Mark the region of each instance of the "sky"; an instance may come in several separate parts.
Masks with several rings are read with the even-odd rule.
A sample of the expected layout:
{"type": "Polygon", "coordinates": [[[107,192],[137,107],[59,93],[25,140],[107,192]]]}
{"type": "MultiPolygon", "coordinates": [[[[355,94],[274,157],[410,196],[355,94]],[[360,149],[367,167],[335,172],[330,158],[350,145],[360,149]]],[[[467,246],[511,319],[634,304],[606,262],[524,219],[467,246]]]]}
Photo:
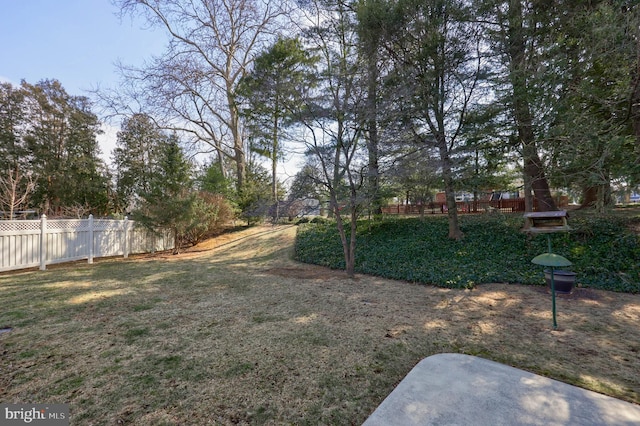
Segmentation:
{"type": "MultiPolygon", "coordinates": [[[[114,64],[119,61],[124,64],[138,66],[153,55],[163,53],[167,42],[167,36],[159,30],[150,30],[142,18],[120,17],[118,8],[112,4],[112,0],[0,0],[0,80],[18,86],[23,79],[32,85],[46,79],[58,79],[69,95],[79,95],[91,97],[90,89],[118,87],[119,77],[114,64]]],[[[119,123],[110,123],[103,126],[104,134],[98,136],[103,158],[107,163],[111,162],[111,153],[115,145],[119,123]]],[[[302,160],[297,158],[279,166],[279,178],[284,181],[297,171],[302,160]]]]}
{"type": "MultiPolygon", "coordinates": [[[[99,87],[116,87],[119,80],[114,63],[118,61],[128,65],[140,65],[146,59],[163,51],[167,38],[160,32],[146,28],[143,19],[134,20],[129,16],[119,17],[117,7],[108,0],[0,0],[0,81],[10,82],[17,87],[23,79],[32,84],[45,79],[58,79],[69,94],[89,96],[89,90],[99,87]]],[[[99,138],[104,159],[108,159],[115,142],[117,128],[106,127],[106,134],[99,138]]]]}

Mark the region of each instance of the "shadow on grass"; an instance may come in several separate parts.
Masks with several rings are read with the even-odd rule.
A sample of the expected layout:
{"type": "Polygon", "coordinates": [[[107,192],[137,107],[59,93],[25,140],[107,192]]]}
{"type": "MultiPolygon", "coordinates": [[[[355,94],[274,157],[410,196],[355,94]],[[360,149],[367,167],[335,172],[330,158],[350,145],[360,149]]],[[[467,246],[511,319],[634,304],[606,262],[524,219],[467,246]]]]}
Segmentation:
{"type": "Polygon", "coordinates": [[[360,424],[415,364],[423,358],[442,351],[477,355],[636,402],[640,401],[637,351],[640,296],[591,291],[594,297],[558,298],[559,331],[551,330],[550,296],[544,288],[501,284],[482,285],[473,291],[441,289],[365,276],[352,280],[316,266],[309,266],[313,273],[297,273],[307,267],[290,259],[294,228],[243,235],[242,243],[230,243],[203,253],[108,262],[0,279],[0,300],[12,310],[0,309],[0,326],[6,321],[24,322],[10,333],[0,334],[0,389],[2,400],[40,400],[68,402],[78,422],[157,424],[251,423],[308,424],[360,424]],[[20,319],[8,316],[11,311],[19,313],[20,319]]]}

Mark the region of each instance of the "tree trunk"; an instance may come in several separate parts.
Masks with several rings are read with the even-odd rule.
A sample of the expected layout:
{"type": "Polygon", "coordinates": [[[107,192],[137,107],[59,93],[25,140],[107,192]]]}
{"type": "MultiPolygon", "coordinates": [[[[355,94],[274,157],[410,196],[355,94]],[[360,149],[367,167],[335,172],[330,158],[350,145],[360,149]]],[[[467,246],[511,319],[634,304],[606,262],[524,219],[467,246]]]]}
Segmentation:
{"type": "Polygon", "coordinates": [[[350,215],[350,228],[351,230],[350,235],[348,256],[346,258],[346,273],[349,278],[355,278],[355,258],[357,222],[357,211],[356,205],[352,203],[350,215]]]}
{"type": "Polygon", "coordinates": [[[459,227],[459,224],[457,208],[455,197],[455,193],[453,189],[452,180],[450,179],[445,179],[445,192],[446,200],[448,211],[448,221],[449,225],[448,238],[456,240],[462,239],[463,235],[459,227]]]}
{"type": "Polygon", "coordinates": [[[513,97],[513,111],[523,155],[525,182],[525,208],[532,212],[534,206],[532,202],[526,203],[526,196],[530,193],[526,184],[528,178],[533,196],[537,202],[537,208],[541,211],[547,211],[558,210],[551,194],[541,161],[538,154],[533,129],[533,122],[529,100],[528,76],[529,70],[527,64],[527,48],[525,42],[521,0],[510,0],[509,7],[508,50],[510,62],[509,77],[512,85],[513,97]]]}
{"type": "Polygon", "coordinates": [[[636,61],[637,65],[633,73],[633,83],[631,96],[630,109],[631,118],[636,139],[636,151],[638,155],[637,158],[636,163],[640,162],[640,27],[637,32],[637,57],[636,61]]]}
{"type": "MultiPolygon", "coordinates": [[[[335,149],[334,156],[332,175],[332,182],[333,192],[337,191],[340,186],[341,178],[342,175],[340,163],[342,143],[341,137],[338,137],[336,143],[337,144],[335,149]]],[[[331,218],[335,215],[335,217],[339,216],[339,207],[336,196],[331,198],[328,213],[328,217],[331,218]]],[[[339,121],[337,135],[343,135],[344,131],[344,125],[342,121],[339,121]]]]}
{"type": "Polygon", "coordinates": [[[525,212],[534,212],[534,202],[531,183],[531,179],[529,175],[525,173],[523,168],[523,175],[524,189],[523,187],[524,194],[525,208],[525,212]]]}
{"type": "Polygon", "coordinates": [[[173,235],[174,239],[174,247],[172,253],[174,255],[176,255],[180,253],[180,247],[181,243],[179,240],[179,236],[177,228],[174,226],[172,230],[173,235]]]}
{"type": "MultiPolygon", "coordinates": [[[[271,154],[272,178],[271,184],[272,200],[274,204],[275,214],[275,222],[277,223],[279,219],[279,204],[277,190],[277,170],[278,136],[278,115],[276,114],[274,118],[273,127],[271,154]]],[[[277,103],[276,106],[277,109],[277,103]]]]}
{"type": "Polygon", "coordinates": [[[603,184],[585,187],[582,192],[583,198],[579,209],[594,208],[599,212],[603,212],[605,208],[610,206],[614,203],[611,197],[611,189],[609,183],[601,183],[603,184]]]}
{"type": "Polygon", "coordinates": [[[379,179],[378,146],[379,142],[378,131],[378,123],[377,119],[378,115],[377,107],[378,83],[379,66],[378,61],[377,46],[370,46],[367,59],[368,63],[368,70],[367,77],[368,81],[366,121],[368,129],[366,141],[368,150],[368,158],[369,162],[368,167],[369,198],[371,203],[371,208],[374,215],[382,215],[382,202],[379,187],[379,179]]]}
{"type": "Polygon", "coordinates": [[[582,189],[582,199],[581,204],[579,208],[581,209],[593,207],[596,205],[598,198],[598,188],[595,186],[590,186],[582,189]]]}
{"type": "Polygon", "coordinates": [[[226,179],[227,177],[227,172],[225,168],[224,161],[226,157],[221,145],[219,141],[218,142],[217,140],[213,142],[214,148],[217,154],[218,160],[218,166],[222,177],[226,179]]]}
{"type": "Polygon", "coordinates": [[[241,131],[240,116],[235,100],[235,95],[233,81],[229,77],[232,73],[231,58],[227,57],[227,72],[226,85],[227,105],[230,113],[229,122],[233,140],[233,146],[234,158],[236,165],[236,188],[239,194],[244,189],[246,178],[246,160],[243,136],[241,131]]]}
{"type": "Polygon", "coordinates": [[[523,149],[525,166],[524,173],[529,179],[530,186],[533,193],[533,197],[537,203],[537,211],[555,211],[557,208],[549,187],[542,164],[537,153],[535,142],[525,145],[523,139],[523,149]]]}
{"type": "Polygon", "coordinates": [[[333,195],[332,198],[332,203],[334,207],[331,209],[334,213],[339,234],[341,241],[345,263],[345,271],[350,279],[355,276],[355,254],[356,236],[357,214],[355,205],[350,206],[350,236],[347,240],[345,225],[342,217],[339,211],[337,201],[333,195]]]}
{"type": "Polygon", "coordinates": [[[449,227],[448,238],[458,240],[460,240],[463,236],[459,226],[457,207],[455,196],[454,184],[453,180],[451,159],[450,158],[446,141],[443,136],[438,136],[437,141],[440,155],[444,185],[449,227]]]}
{"type": "Polygon", "coordinates": [[[244,188],[246,180],[246,169],[245,156],[243,150],[236,149],[234,159],[236,163],[236,175],[237,177],[236,188],[240,193],[244,188]]]}

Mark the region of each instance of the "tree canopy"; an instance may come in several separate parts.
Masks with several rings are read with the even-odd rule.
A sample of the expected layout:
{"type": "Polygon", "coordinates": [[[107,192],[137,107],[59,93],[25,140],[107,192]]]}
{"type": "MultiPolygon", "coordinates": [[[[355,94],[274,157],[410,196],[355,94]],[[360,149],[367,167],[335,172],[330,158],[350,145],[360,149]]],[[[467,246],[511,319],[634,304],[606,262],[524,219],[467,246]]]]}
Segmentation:
{"type": "Polygon", "coordinates": [[[0,86],[0,200],[5,210],[32,208],[55,215],[72,209],[105,214],[127,212],[148,193],[163,144],[174,135],[185,154],[208,151],[212,156],[200,184],[222,194],[250,214],[268,211],[280,198],[277,163],[289,159],[292,151],[307,154],[306,162],[295,182],[312,182],[342,229],[345,255],[353,258],[354,242],[348,240],[349,228],[363,212],[379,213],[387,195],[423,203],[437,192],[445,192],[450,238],[460,238],[455,197],[460,190],[479,194],[513,187],[525,196],[527,210],[556,210],[554,192],[579,193],[583,206],[607,207],[614,191],[636,189],[640,181],[640,5],[628,0],[577,1],[487,0],[325,0],[262,2],[250,0],[118,0],[121,13],[140,14],[169,35],[166,51],[135,68],[120,63],[122,85],[96,93],[105,112],[123,117],[111,172],[99,158],[96,139],[101,124],[88,97],[69,95],[56,80],[0,86]]]}
{"type": "Polygon", "coordinates": [[[23,82],[19,88],[3,82],[0,93],[0,181],[14,185],[1,185],[0,196],[6,207],[12,204],[11,208],[36,208],[39,212],[51,215],[86,213],[105,214],[111,209],[109,193],[109,174],[105,164],[99,156],[100,151],[96,137],[101,132],[98,117],[92,111],[92,105],[87,97],[69,95],[57,80],[45,80],[35,84],[23,82]],[[16,197],[22,199],[22,203],[5,202],[16,197]]]}

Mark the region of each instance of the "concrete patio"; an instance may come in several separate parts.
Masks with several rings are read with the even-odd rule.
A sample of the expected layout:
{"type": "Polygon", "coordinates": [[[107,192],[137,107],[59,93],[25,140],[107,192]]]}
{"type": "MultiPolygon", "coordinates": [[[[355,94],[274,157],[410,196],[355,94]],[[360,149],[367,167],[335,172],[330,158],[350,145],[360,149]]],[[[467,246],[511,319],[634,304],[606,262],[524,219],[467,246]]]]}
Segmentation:
{"type": "Polygon", "coordinates": [[[364,426],[459,425],[497,426],[501,425],[640,425],[640,406],[603,395],[495,362],[472,356],[459,354],[439,354],[424,359],[417,364],[365,422],[364,426]]]}

